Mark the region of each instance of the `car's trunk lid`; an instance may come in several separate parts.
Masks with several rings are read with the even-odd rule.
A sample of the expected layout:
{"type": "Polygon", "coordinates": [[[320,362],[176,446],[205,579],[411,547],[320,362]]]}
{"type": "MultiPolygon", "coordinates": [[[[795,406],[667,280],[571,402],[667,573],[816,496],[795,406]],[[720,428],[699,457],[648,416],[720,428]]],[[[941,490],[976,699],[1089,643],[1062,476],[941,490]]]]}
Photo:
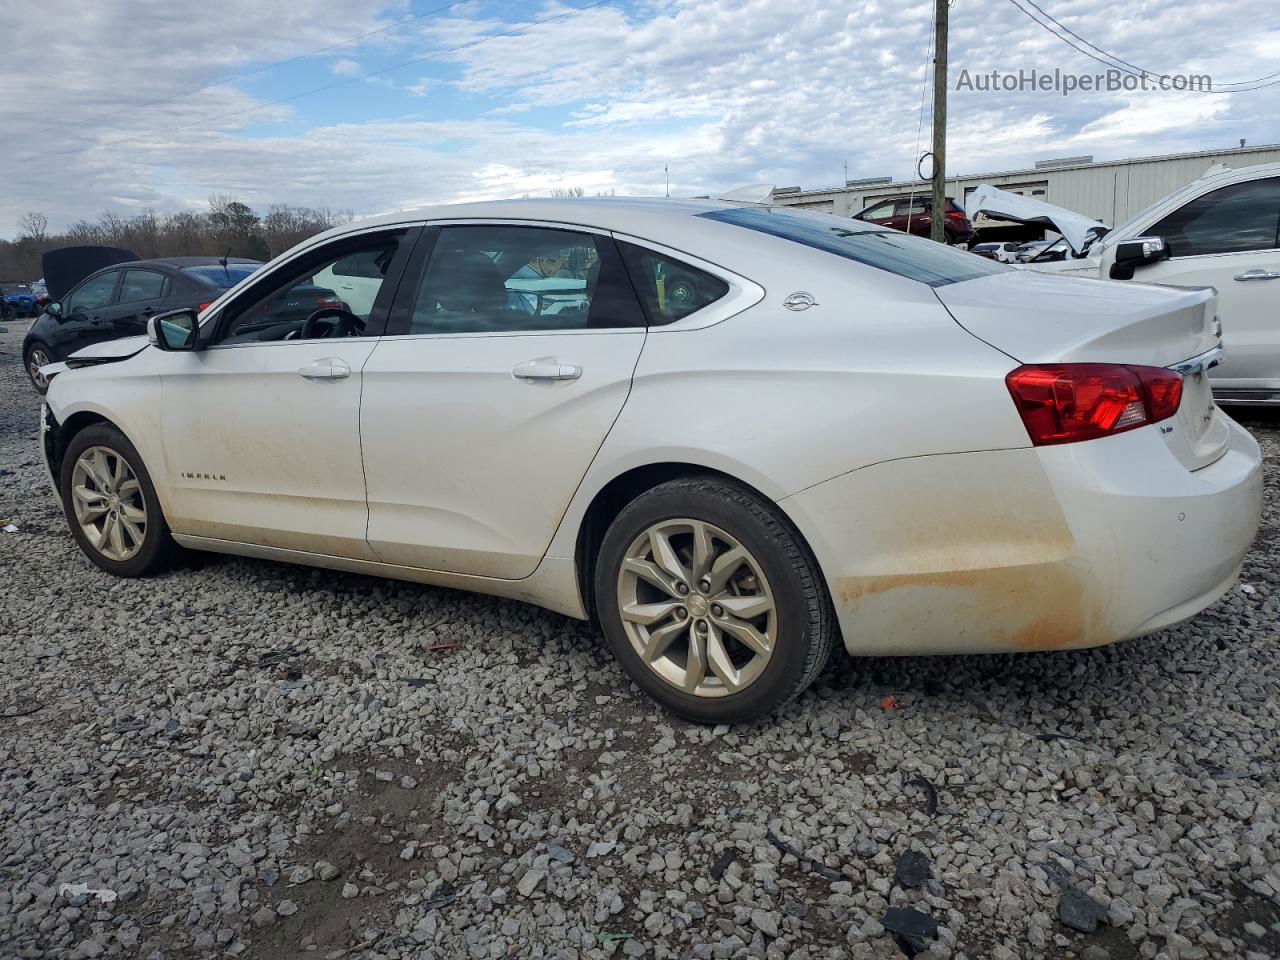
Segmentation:
{"type": "MultiPolygon", "coordinates": [[[[1086,362],[1176,367],[1213,350],[1219,343],[1216,315],[1217,295],[1212,288],[1188,288],[1115,282],[1012,271],[934,288],[938,298],[962,327],[1023,364],[1086,362]]],[[[1157,426],[1172,452],[1189,470],[1205,466],[1224,454],[1230,441],[1225,418],[1215,411],[1206,369],[1186,370],[1182,398],[1178,414],[1157,426]]]]}

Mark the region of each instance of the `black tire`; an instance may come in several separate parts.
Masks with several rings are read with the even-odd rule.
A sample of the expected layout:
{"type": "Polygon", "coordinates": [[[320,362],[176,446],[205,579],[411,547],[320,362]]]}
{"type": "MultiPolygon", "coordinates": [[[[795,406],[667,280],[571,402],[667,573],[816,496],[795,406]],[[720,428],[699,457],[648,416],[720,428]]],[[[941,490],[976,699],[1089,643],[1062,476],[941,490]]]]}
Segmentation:
{"type": "Polygon", "coordinates": [[[816,678],[829,659],[837,631],[834,613],[817,561],[799,533],[777,507],[738,483],[714,476],[694,476],[665,482],[638,496],[619,513],[606,532],[597,557],[594,578],[595,610],[608,642],[620,664],[644,691],[673,713],[700,723],[739,723],[769,715],[800,695],[816,678]],[[629,546],[653,524],[678,517],[709,523],[731,535],[754,557],[772,590],[777,616],[773,652],[758,677],[741,691],[713,697],[689,694],[653,671],[635,651],[622,623],[618,597],[618,573],[629,546]]]}
{"type": "Polygon", "coordinates": [[[106,572],[122,577],[139,577],[161,572],[171,566],[179,551],[177,544],[173,541],[151,479],[137,450],[117,428],[107,423],[95,423],[75,434],[68,444],[60,466],[60,489],[64,512],[74,538],[87,557],[106,572]],[[104,555],[89,539],[77,518],[73,504],[72,482],[76,463],[82,453],[94,446],[105,448],[123,459],[136,477],[146,514],[141,547],[128,559],[118,560],[104,555]]]}
{"type": "Polygon", "coordinates": [[[42,342],[36,341],[28,345],[24,353],[24,368],[35,391],[42,396],[46,394],[48,387],[47,382],[42,384],[38,378],[36,368],[39,364],[34,358],[37,353],[42,353],[48,362],[55,362],[55,356],[52,350],[42,342]]]}

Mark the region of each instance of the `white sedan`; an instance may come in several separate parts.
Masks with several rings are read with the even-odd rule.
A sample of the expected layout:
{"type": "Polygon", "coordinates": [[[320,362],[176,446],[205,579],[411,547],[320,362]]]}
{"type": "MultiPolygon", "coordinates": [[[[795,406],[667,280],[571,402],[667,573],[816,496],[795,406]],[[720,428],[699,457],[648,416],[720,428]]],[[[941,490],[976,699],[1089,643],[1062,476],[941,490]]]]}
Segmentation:
{"type": "Polygon", "coordinates": [[[713,201],[529,200],[442,207],[351,224],[306,241],[196,314],[182,311],[153,319],[149,338],[101,344],[51,367],[43,434],[44,457],[74,537],[93,563],[129,577],[159,571],[180,546],[413,580],[516,598],[599,623],[615,655],[638,685],[673,711],[702,722],[743,721],[794,699],[821,671],[837,638],[855,656],[1083,648],[1147,634],[1194,615],[1231,586],[1259,523],[1261,483],[1259,446],[1213,404],[1205,373],[1221,355],[1212,293],[1023,272],[877,225],[790,209],[713,201]],[[547,261],[582,284],[582,308],[548,313],[511,300],[509,280],[547,261]],[[340,262],[344,273],[376,278],[374,295],[299,317],[275,308],[340,262]]]}

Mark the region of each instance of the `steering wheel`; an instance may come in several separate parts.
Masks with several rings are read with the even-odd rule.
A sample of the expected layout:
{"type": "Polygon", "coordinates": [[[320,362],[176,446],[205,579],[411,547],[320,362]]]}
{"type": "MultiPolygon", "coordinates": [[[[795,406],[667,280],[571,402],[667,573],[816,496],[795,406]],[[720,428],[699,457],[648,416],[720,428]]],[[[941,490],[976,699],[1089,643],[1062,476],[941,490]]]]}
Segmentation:
{"type": "Polygon", "coordinates": [[[357,335],[364,332],[365,321],[350,311],[342,308],[326,307],[312,312],[304,321],[299,331],[298,338],[303,340],[357,335]]]}

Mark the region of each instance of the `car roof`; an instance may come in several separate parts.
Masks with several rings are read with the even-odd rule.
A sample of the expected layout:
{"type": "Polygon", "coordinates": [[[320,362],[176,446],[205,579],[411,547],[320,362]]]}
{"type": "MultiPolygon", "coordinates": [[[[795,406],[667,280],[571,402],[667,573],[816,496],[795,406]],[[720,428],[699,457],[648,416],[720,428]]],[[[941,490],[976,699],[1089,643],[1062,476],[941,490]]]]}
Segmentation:
{"type": "Polygon", "coordinates": [[[742,242],[756,243],[761,235],[700,215],[739,209],[775,210],[792,214],[815,214],[792,206],[743,203],[702,198],[686,199],[656,198],[578,198],[531,198],[438,205],[362,219],[332,229],[306,240],[287,255],[315,245],[375,229],[431,222],[486,220],[586,228],[635,237],[678,250],[715,250],[722,254],[727,230],[749,235],[742,242]]]}
{"type": "MultiPolygon", "coordinates": [[[[211,256],[185,256],[183,257],[169,257],[130,261],[113,265],[126,267],[153,266],[180,268],[195,266],[222,265],[222,258],[211,256]]],[[[228,264],[249,264],[260,265],[261,261],[245,258],[229,257],[225,259],[228,264]]]]}
{"type": "Polygon", "coordinates": [[[741,203],[705,199],[637,198],[529,198],[434,205],[363,219],[328,231],[330,236],[371,227],[419,222],[425,220],[471,219],[504,219],[579,223],[605,229],[625,231],[651,220],[690,217],[707,212],[742,207],[741,203]]]}

